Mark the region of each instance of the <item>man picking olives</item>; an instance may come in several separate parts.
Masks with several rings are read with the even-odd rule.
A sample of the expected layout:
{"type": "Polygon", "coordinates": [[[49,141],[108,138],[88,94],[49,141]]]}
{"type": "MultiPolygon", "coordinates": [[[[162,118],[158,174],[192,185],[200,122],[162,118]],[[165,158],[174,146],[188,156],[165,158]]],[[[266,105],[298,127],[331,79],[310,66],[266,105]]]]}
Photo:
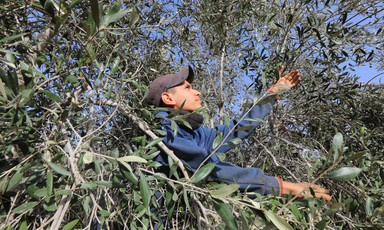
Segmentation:
{"type": "MultiPolygon", "coordinates": [[[[253,106],[246,114],[243,120],[239,122],[236,120],[232,120],[229,127],[225,125],[218,126],[212,129],[203,126],[203,117],[196,113],[191,113],[202,106],[201,93],[193,88],[191,85],[194,79],[194,71],[190,66],[186,66],[176,73],[162,76],[153,81],[149,87],[149,93],[146,99],[148,103],[158,107],[163,107],[167,108],[168,112],[159,112],[165,118],[160,122],[166,132],[163,142],[169,149],[173,150],[175,154],[183,163],[188,168],[193,172],[197,170],[203,162],[208,163],[214,163],[215,167],[209,175],[209,179],[214,181],[240,185],[240,190],[250,192],[260,193],[261,195],[270,194],[274,192],[280,195],[291,194],[300,198],[307,197],[312,197],[309,187],[313,189],[316,197],[323,197],[328,203],[331,199],[328,190],[314,184],[310,184],[306,182],[299,183],[295,183],[284,181],[277,177],[265,175],[261,169],[251,167],[243,168],[228,162],[220,160],[216,154],[210,154],[214,151],[213,144],[218,132],[222,132],[224,137],[228,135],[224,142],[226,143],[235,138],[245,139],[258,126],[260,122],[248,118],[255,118],[264,119],[271,111],[273,105],[276,101],[276,98],[266,104],[253,106]],[[180,115],[189,114],[185,120],[190,125],[187,125],[183,122],[177,122],[177,134],[171,129],[171,121],[167,119],[167,115],[179,110],[180,115]],[[238,128],[252,125],[253,127],[246,130],[229,132],[236,124],[238,128]]],[[[299,71],[293,71],[282,77],[268,90],[268,94],[282,90],[281,86],[294,87],[301,82],[299,71]]],[[[227,144],[220,146],[217,152],[225,153],[235,145],[227,144]]],[[[167,158],[163,155],[159,155],[157,160],[165,164],[167,158]]],[[[281,76],[284,69],[283,66],[278,74],[281,76]]]]}

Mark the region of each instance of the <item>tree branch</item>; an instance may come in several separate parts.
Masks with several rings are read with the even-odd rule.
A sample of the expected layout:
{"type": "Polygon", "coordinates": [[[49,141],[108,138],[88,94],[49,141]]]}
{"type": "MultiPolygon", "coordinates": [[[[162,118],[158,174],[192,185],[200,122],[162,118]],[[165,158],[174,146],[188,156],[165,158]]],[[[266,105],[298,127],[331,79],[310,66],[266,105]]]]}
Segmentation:
{"type": "MultiPolygon", "coordinates": [[[[106,105],[116,107],[133,121],[142,131],[150,137],[150,138],[155,139],[159,138],[150,128],[148,124],[144,121],[143,121],[127,107],[123,105],[119,105],[119,104],[112,101],[106,100],[101,100],[98,102],[102,105],[106,105]]],[[[183,174],[185,178],[190,179],[189,175],[182,162],[163,142],[159,142],[157,145],[169,156],[177,163],[183,174]]]]}
{"type": "Polygon", "coordinates": [[[274,161],[275,166],[276,166],[283,169],[297,182],[299,182],[299,179],[289,170],[283,165],[279,163],[275,157],[269,149],[258,140],[257,139],[255,140],[259,143],[258,144],[262,146],[266,152],[272,159],[273,163],[274,161]]]}
{"type": "Polygon", "coordinates": [[[219,124],[222,125],[224,124],[223,120],[224,106],[223,87],[223,82],[224,72],[224,68],[225,50],[225,46],[224,44],[222,51],[221,59],[220,64],[220,95],[219,106],[219,124]]]}

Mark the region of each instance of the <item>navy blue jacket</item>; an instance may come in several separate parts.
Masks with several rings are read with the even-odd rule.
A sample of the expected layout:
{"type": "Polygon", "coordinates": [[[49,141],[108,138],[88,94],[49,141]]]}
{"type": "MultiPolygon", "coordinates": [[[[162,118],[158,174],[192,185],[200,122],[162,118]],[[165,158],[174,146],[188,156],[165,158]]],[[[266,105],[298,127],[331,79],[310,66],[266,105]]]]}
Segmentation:
{"type": "MultiPolygon", "coordinates": [[[[230,127],[226,125],[222,125],[212,129],[201,126],[194,130],[178,124],[178,130],[175,137],[174,132],[171,128],[171,122],[164,118],[161,123],[166,134],[163,140],[164,144],[170,149],[174,151],[175,155],[183,162],[186,167],[195,172],[199,166],[213,151],[213,144],[217,131],[223,132],[223,138],[228,134],[231,129],[238,121],[232,119],[230,127]]],[[[277,177],[268,176],[263,173],[261,169],[251,167],[243,168],[228,162],[222,161],[214,153],[206,163],[216,163],[214,170],[210,174],[209,179],[219,182],[224,182],[230,184],[234,183],[240,185],[240,190],[250,192],[256,192],[262,194],[270,194],[274,191],[277,195],[281,193],[281,180],[277,177]]],[[[247,120],[247,118],[258,118],[262,119],[269,114],[276,99],[274,99],[270,102],[262,105],[256,105],[238,125],[235,129],[245,126],[254,125],[249,130],[232,132],[226,140],[225,144],[232,139],[237,138],[244,139],[258,126],[260,122],[247,120]]],[[[217,152],[224,153],[236,146],[227,144],[220,147],[217,152]]],[[[157,160],[164,164],[166,161],[160,154],[157,160]]],[[[164,112],[159,112],[160,116],[166,117],[168,114],[164,112]]]]}

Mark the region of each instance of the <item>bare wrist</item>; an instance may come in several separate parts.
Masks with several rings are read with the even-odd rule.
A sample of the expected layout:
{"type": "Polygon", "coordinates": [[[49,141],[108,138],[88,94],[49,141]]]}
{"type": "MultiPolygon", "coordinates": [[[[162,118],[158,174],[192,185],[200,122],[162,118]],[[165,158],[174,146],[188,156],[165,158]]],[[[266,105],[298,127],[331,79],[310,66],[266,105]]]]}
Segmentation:
{"type": "Polygon", "coordinates": [[[281,193],[286,194],[287,194],[287,195],[291,193],[294,195],[296,195],[295,192],[295,188],[296,184],[291,182],[284,181],[282,182],[283,186],[283,192],[281,193]]]}

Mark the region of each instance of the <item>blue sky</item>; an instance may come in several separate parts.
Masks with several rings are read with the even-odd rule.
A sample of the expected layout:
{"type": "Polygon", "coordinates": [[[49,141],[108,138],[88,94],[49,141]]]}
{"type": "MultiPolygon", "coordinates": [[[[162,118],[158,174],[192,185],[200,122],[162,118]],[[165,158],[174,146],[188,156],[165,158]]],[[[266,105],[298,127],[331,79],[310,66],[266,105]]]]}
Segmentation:
{"type": "MultiPolygon", "coordinates": [[[[379,72],[375,66],[370,67],[368,63],[363,65],[360,68],[356,67],[354,72],[353,73],[360,77],[360,81],[364,82],[377,83],[375,84],[384,83],[384,71],[379,72]],[[378,76],[379,74],[383,73],[382,75],[378,76]],[[376,76],[377,76],[378,77],[374,78],[376,76]]],[[[370,32],[374,31],[379,27],[374,27],[377,26],[377,21],[375,24],[375,17],[368,17],[364,14],[356,15],[353,12],[350,23],[360,23],[360,25],[364,25],[370,27],[370,32]]],[[[383,14],[383,12],[382,12],[377,15],[379,16],[383,14]]],[[[378,52],[375,51],[375,55],[378,55],[378,52]]]]}
{"type": "Polygon", "coordinates": [[[369,82],[371,83],[375,83],[379,84],[380,83],[384,83],[384,74],[377,77],[372,80],[370,79],[383,72],[378,72],[374,67],[372,68],[371,69],[369,65],[364,65],[366,66],[361,66],[361,68],[356,68],[354,74],[355,74],[360,77],[360,81],[365,82],[371,81],[369,82]]]}

